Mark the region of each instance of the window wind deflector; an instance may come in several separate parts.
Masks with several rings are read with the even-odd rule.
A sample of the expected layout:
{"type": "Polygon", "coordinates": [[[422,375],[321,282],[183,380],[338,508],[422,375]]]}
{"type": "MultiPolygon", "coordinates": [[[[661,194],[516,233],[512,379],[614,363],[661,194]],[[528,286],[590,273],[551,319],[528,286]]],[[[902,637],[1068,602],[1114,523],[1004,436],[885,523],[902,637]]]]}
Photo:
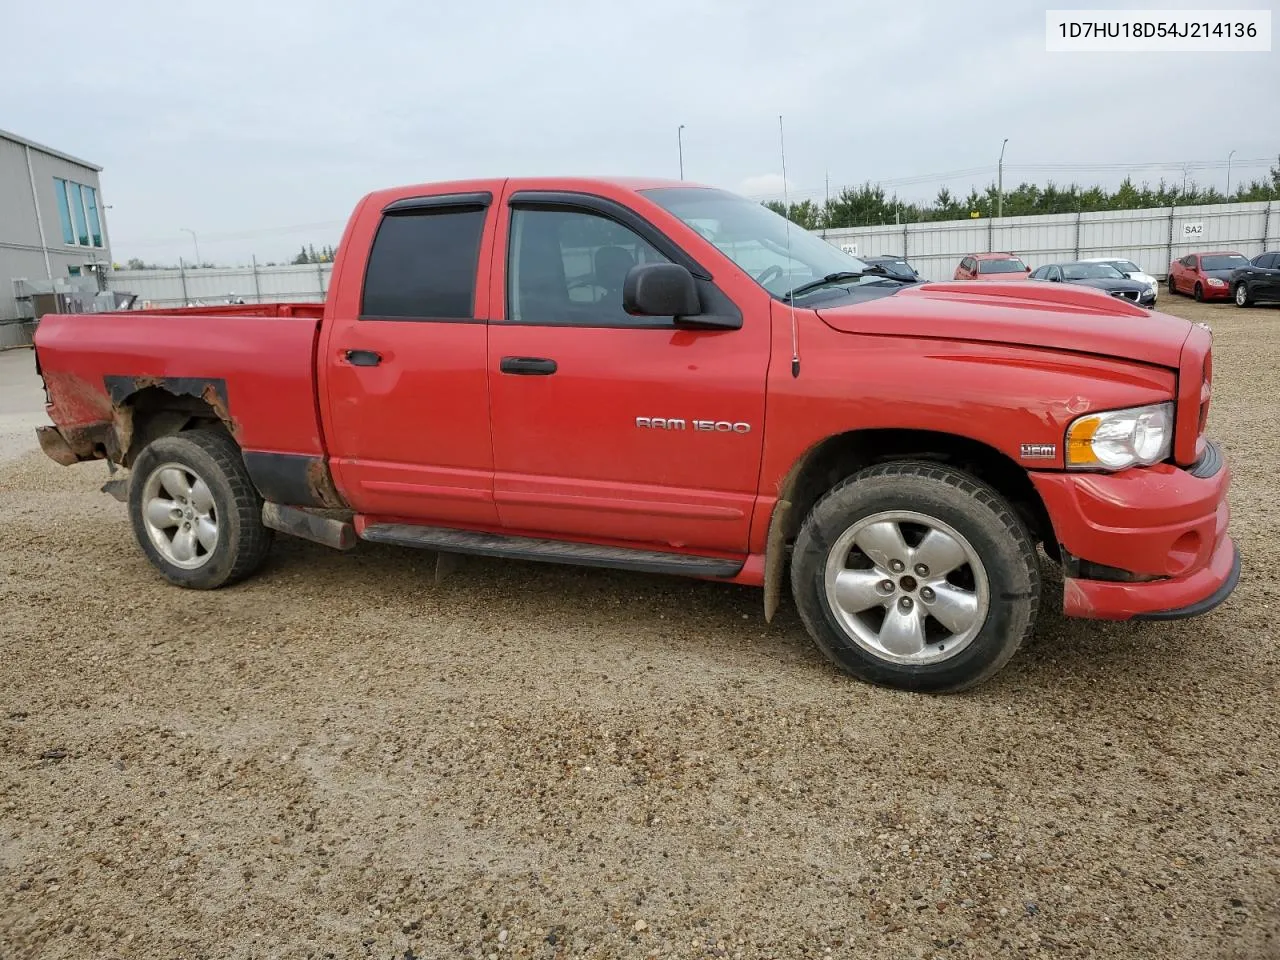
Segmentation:
{"type": "Polygon", "coordinates": [[[492,193],[488,191],[476,191],[476,192],[448,194],[403,198],[392,202],[382,209],[383,214],[399,213],[445,207],[455,208],[488,207],[492,202],[492,193]]]}

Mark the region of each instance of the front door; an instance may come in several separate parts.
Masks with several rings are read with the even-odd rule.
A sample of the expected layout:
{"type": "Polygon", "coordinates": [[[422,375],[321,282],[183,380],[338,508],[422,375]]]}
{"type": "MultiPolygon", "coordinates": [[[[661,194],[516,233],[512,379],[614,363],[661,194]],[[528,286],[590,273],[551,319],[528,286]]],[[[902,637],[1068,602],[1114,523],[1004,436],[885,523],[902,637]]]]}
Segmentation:
{"type": "MultiPolygon", "coordinates": [[[[389,206],[365,242],[371,250],[362,288],[338,290],[320,351],[321,396],[327,407],[326,438],[335,474],[352,507],[362,513],[425,523],[497,525],[497,514],[492,492],[492,451],[485,365],[489,251],[492,243],[491,194],[475,193],[405,199],[389,206]]],[[[361,238],[353,235],[348,246],[359,248],[361,238]]]]}
{"type": "Polygon", "coordinates": [[[499,222],[493,270],[505,270],[505,312],[489,326],[488,368],[493,415],[494,491],[501,523],[514,532],[546,532],[671,548],[745,554],[761,461],[770,337],[767,316],[746,316],[740,330],[679,329],[672,318],[636,317],[623,311],[622,286],[633,265],[672,259],[679,251],[650,225],[620,222],[618,210],[592,203],[592,199],[540,201],[536,193],[517,194],[499,222]]]}

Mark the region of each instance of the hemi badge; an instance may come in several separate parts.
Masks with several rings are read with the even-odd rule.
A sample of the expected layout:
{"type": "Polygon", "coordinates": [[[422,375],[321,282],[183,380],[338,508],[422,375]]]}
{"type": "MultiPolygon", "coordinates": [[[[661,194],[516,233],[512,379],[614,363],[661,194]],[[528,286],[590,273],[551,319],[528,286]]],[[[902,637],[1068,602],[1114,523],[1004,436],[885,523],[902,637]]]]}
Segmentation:
{"type": "Polygon", "coordinates": [[[1056,444],[1042,444],[1029,443],[1021,445],[1021,459],[1056,459],[1056,444]]]}

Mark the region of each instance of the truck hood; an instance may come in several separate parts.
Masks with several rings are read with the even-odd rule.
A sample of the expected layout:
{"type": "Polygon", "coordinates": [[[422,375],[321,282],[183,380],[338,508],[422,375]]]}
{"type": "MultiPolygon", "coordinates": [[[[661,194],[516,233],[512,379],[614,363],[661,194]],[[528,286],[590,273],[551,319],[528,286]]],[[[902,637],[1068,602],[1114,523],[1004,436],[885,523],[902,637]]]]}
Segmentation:
{"type": "Polygon", "coordinates": [[[832,328],[847,333],[1012,344],[1108,356],[1176,369],[1192,324],[1180,318],[1148,310],[1098,290],[1074,284],[1044,284],[1021,281],[977,284],[962,281],[930,283],[903,288],[892,295],[860,303],[817,308],[818,317],[832,328]]]}

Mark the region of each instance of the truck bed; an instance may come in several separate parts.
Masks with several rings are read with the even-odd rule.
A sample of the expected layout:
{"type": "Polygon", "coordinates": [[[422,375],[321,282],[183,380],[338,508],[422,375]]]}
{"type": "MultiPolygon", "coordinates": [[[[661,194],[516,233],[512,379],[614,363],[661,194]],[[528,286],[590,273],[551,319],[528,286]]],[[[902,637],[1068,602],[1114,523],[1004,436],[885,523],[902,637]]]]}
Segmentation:
{"type": "Polygon", "coordinates": [[[133,407],[155,392],[196,399],[212,407],[246,451],[323,456],[324,450],[316,397],[315,351],[323,303],[270,303],[90,314],[45,315],[35,333],[36,360],[49,396],[48,413],[76,459],[121,458],[131,443],[133,407]]]}

